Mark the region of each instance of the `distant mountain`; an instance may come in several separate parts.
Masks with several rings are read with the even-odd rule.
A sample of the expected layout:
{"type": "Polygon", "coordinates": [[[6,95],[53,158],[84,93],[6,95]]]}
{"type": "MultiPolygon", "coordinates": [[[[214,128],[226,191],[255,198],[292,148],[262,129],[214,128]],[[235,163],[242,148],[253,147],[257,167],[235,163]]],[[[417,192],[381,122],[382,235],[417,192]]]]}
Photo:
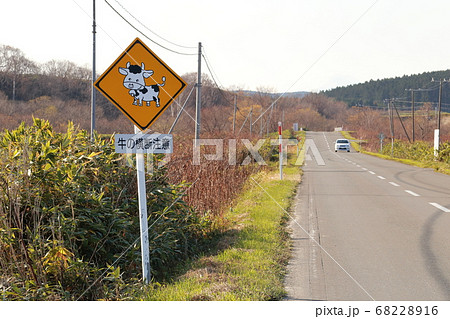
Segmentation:
{"type": "Polygon", "coordinates": [[[285,97],[296,97],[301,98],[309,94],[310,94],[310,92],[302,91],[299,91],[295,92],[287,92],[282,95],[285,97]]]}
{"type": "MultiPolygon", "coordinates": [[[[350,106],[360,105],[369,106],[384,106],[384,99],[396,98],[407,103],[411,100],[411,92],[407,89],[423,89],[425,90],[415,92],[415,101],[419,104],[425,102],[437,103],[439,92],[439,82],[432,82],[433,77],[435,81],[450,78],[450,69],[444,71],[426,72],[421,74],[411,75],[407,75],[400,77],[391,78],[379,80],[371,80],[364,83],[356,84],[344,87],[337,87],[337,88],[321,92],[325,95],[347,103],[350,106]]],[[[443,93],[442,97],[443,109],[450,110],[450,106],[444,104],[450,103],[450,83],[446,82],[443,86],[443,93]]]]}
{"type": "Polygon", "coordinates": [[[302,91],[295,92],[275,93],[268,93],[255,91],[247,90],[246,90],[245,90],[239,92],[243,92],[244,94],[251,95],[258,94],[269,95],[274,98],[278,98],[281,94],[284,97],[290,97],[301,98],[309,94],[310,94],[310,92],[302,91]]]}

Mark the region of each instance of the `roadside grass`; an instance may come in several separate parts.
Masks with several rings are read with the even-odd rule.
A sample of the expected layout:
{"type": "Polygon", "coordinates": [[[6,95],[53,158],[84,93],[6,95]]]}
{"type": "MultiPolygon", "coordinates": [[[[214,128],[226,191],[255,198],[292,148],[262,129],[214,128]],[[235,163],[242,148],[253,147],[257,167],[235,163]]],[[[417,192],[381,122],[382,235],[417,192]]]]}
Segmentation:
{"type": "Polygon", "coordinates": [[[428,161],[418,161],[410,159],[398,158],[383,154],[364,151],[362,151],[363,153],[381,158],[398,162],[405,164],[423,168],[431,168],[436,171],[442,173],[449,175],[450,175],[450,165],[446,163],[435,161],[434,162],[428,161]]]}
{"type": "MultiPolygon", "coordinates": [[[[448,163],[436,161],[427,161],[429,160],[419,161],[411,159],[394,157],[384,154],[366,151],[362,148],[360,144],[356,142],[351,142],[352,147],[358,152],[378,157],[384,159],[391,160],[405,164],[423,168],[431,168],[438,172],[444,173],[445,174],[450,175],[450,166],[448,163]]],[[[351,140],[355,140],[351,135],[352,131],[341,131],[343,137],[351,140]]]]}
{"type": "Polygon", "coordinates": [[[301,170],[299,166],[293,166],[297,158],[295,151],[288,158],[288,165],[284,166],[283,173],[283,180],[279,180],[278,164],[269,162],[268,168],[252,176],[248,181],[243,192],[229,211],[226,217],[230,225],[227,232],[220,238],[215,252],[201,257],[193,261],[186,266],[186,271],[171,282],[166,284],[156,284],[143,287],[140,293],[134,293],[133,299],[166,301],[175,300],[181,301],[194,300],[219,300],[230,301],[245,300],[249,301],[262,300],[281,300],[286,294],[283,283],[287,263],[290,256],[290,241],[286,226],[288,218],[284,210],[289,210],[297,186],[301,177],[301,170]]]}

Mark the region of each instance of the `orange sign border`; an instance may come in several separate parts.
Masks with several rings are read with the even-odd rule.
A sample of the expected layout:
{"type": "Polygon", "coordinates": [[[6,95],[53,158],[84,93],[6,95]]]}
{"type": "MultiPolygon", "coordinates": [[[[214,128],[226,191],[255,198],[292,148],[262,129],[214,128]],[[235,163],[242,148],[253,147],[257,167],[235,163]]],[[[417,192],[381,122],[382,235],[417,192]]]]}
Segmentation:
{"type": "Polygon", "coordinates": [[[137,126],[143,131],[150,127],[162,114],[181,92],[185,89],[187,85],[185,81],[176,73],[163,61],[143,42],[137,37],[125,50],[95,82],[94,85],[97,90],[98,90],[125,115],[137,126]],[[181,88],[169,99],[165,105],[161,105],[158,112],[147,124],[143,126],[138,123],[124,108],[109,95],[105,89],[101,87],[101,83],[104,78],[112,71],[117,67],[119,63],[124,57],[128,55],[133,59],[128,53],[135,45],[140,45],[174,76],[176,78],[181,82],[181,88]]]}

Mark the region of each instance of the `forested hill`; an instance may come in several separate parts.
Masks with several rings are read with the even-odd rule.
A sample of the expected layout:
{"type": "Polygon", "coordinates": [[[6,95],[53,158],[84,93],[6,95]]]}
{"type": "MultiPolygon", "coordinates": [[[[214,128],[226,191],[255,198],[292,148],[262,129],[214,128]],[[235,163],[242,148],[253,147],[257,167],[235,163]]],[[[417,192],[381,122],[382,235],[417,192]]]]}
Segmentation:
{"type": "MultiPolygon", "coordinates": [[[[344,87],[340,87],[330,90],[322,92],[325,95],[347,103],[350,106],[360,105],[369,106],[380,106],[385,105],[383,101],[386,99],[395,98],[411,101],[411,92],[404,90],[413,89],[427,89],[427,91],[420,91],[415,93],[415,100],[418,102],[427,102],[438,103],[439,83],[440,82],[431,82],[433,77],[435,81],[442,79],[450,79],[450,70],[442,71],[428,72],[420,74],[379,80],[371,80],[364,83],[357,84],[344,87]]],[[[450,83],[444,83],[443,88],[443,98],[442,103],[446,104],[450,103],[450,83]]],[[[449,106],[443,105],[443,108],[449,109],[449,106]]]]}

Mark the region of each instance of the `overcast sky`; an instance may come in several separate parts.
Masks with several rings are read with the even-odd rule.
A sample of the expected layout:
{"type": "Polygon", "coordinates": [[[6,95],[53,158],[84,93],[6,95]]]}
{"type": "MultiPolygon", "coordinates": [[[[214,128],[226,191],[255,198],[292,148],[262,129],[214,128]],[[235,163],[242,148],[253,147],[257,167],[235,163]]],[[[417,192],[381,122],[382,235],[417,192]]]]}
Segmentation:
{"type": "MultiPolygon", "coordinates": [[[[450,7],[450,1],[446,0],[242,0],[215,1],[211,0],[108,0],[121,14],[153,40],[173,50],[195,55],[179,55],[161,48],[130,27],[102,0],[96,0],[98,29],[97,38],[97,72],[102,73],[136,37],[140,38],[178,74],[197,71],[197,42],[202,42],[207,57],[219,83],[225,88],[240,88],[245,89],[270,88],[276,92],[295,91],[316,91],[378,79],[448,69],[450,43],[448,34],[450,7]],[[174,43],[193,48],[183,48],[169,43],[150,32],[142,24],[160,36],[174,43]]],[[[68,60],[90,68],[92,64],[92,0],[17,0],[0,2],[0,43],[20,48],[30,60],[44,62],[52,59],[68,60]]],[[[209,73],[203,62],[202,72],[209,73]]]]}

